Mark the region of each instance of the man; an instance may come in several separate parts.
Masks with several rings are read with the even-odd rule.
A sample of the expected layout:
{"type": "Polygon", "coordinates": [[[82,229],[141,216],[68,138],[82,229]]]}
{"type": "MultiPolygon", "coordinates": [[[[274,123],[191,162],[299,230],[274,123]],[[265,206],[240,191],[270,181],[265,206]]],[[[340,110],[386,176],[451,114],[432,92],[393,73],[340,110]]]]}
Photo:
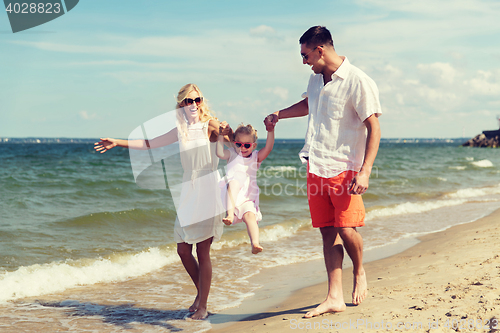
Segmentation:
{"type": "Polygon", "coordinates": [[[381,114],[377,85],[364,72],[350,64],[347,58],[337,54],[334,48],[331,34],[325,27],[315,26],[306,31],[299,40],[304,64],[310,65],[314,73],[310,77],[306,98],[291,106],[268,116],[265,120],[266,125],[274,124],[280,119],[309,116],[305,145],[299,154],[302,161],[308,164],[307,181],[308,199],[313,227],[319,228],[322,234],[324,257],[328,278],[328,294],[326,300],[313,310],[307,313],[304,317],[309,318],[328,312],[340,312],[346,309],[342,289],[342,276],[343,246],[352,260],[354,277],[352,297],[352,303],[358,306],[367,296],[367,283],[366,276],[362,263],[363,240],[356,228],[364,225],[365,211],[361,196],[368,188],[369,178],[378,149],[381,134],[378,118],[381,114]]]}

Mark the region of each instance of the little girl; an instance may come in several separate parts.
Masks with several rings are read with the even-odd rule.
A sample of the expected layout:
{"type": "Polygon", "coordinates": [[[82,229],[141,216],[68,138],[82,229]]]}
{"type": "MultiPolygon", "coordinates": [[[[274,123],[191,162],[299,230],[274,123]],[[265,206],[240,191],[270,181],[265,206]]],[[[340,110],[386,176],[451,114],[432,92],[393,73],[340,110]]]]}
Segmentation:
{"type": "Polygon", "coordinates": [[[250,125],[240,125],[234,133],[234,141],[230,149],[224,149],[224,134],[230,130],[229,125],[225,122],[221,122],[216,153],[219,158],[228,160],[227,169],[227,214],[223,221],[226,225],[243,221],[246,224],[252,247],[252,253],[257,254],[263,250],[259,243],[259,233],[257,221],[261,221],[262,217],[259,207],[259,190],[256,179],[256,174],[261,163],[269,154],[272,151],[274,143],[274,126],[267,128],[268,132],[265,147],[258,151],[254,150],[257,145],[257,131],[250,125]]]}

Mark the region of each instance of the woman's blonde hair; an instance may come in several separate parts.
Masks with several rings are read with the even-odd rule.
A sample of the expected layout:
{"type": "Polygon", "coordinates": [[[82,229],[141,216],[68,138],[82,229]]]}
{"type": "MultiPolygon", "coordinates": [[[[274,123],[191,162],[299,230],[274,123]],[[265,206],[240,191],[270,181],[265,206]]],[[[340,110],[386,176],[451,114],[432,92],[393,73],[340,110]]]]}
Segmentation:
{"type": "MultiPolygon", "coordinates": [[[[176,99],[177,99],[176,109],[181,109],[181,103],[192,91],[196,91],[202,98],[203,94],[197,85],[190,83],[182,87],[179,91],[176,99]]],[[[200,114],[200,121],[204,122],[210,119],[215,118],[212,114],[212,112],[203,98],[203,101],[198,105],[198,109],[200,114]]]]}
{"type": "MultiPolygon", "coordinates": [[[[203,96],[202,92],[196,84],[189,83],[183,86],[179,91],[176,98],[177,119],[179,128],[177,129],[183,134],[182,137],[183,139],[187,138],[187,125],[183,108],[182,109],[181,104],[184,100],[192,91],[196,91],[200,97],[204,97],[203,96]]],[[[216,119],[209,108],[204,98],[199,105],[197,105],[200,119],[201,122],[205,122],[211,119],[216,119]]]]}
{"type": "Polygon", "coordinates": [[[239,133],[240,134],[250,135],[254,138],[253,139],[254,144],[257,140],[257,131],[252,125],[248,124],[249,125],[244,125],[242,122],[235,131],[234,134],[234,136],[235,140],[239,133]]]}

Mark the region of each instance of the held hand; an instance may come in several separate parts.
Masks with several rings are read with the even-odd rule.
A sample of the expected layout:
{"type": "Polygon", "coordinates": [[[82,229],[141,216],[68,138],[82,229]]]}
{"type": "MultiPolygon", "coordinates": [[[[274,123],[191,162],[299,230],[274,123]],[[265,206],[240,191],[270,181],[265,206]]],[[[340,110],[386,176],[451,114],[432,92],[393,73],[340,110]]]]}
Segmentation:
{"type": "Polygon", "coordinates": [[[219,135],[221,135],[226,136],[224,135],[229,135],[231,129],[229,125],[226,121],[224,121],[220,123],[219,130],[219,135]]]}
{"type": "Polygon", "coordinates": [[[267,132],[273,131],[278,121],[278,117],[275,113],[269,115],[265,118],[264,123],[266,127],[266,131],[269,131],[267,132]]]}
{"type": "Polygon", "coordinates": [[[117,144],[114,139],[110,138],[101,138],[100,141],[95,143],[94,149],[99,152],[100,150],[100,153],[105,153],[106,151],[111,149],[117,146],[117,144]]]}
{"type": "Polygon", "coordinates": [[[360,195],[365,193],[369,186],[369,174],[361,172],[359,172],[353,179],[351,182],[349,189],[349,193],[352,194],[356,195],[360,195]]]}

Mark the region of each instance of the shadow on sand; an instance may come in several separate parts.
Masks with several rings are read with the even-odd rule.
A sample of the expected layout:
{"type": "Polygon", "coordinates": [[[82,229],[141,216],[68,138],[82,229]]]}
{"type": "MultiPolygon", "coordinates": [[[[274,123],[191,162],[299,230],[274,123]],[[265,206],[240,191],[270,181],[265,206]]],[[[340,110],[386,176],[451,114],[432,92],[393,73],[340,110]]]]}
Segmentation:
{"type": "Polygon", "coordinates": [[[187,309],[179,310],[160,310],[135,307],[135,304],[109,305],[102,305],[94,303],[83,303],[73,300],[68,300],[60,302],[48,302],[38,301],[37,303],[44,307],[65,308],[68,316],[90,317],[95,316],[101,317],[104,323],[110,323],[121,327],[124,329],[133,329],[132,323],[136,323],[162,327],[174,332],[178,332],[184,330],[166,322],[172,320],[184,320],[189,317],[190,313],[187,309]]]}

